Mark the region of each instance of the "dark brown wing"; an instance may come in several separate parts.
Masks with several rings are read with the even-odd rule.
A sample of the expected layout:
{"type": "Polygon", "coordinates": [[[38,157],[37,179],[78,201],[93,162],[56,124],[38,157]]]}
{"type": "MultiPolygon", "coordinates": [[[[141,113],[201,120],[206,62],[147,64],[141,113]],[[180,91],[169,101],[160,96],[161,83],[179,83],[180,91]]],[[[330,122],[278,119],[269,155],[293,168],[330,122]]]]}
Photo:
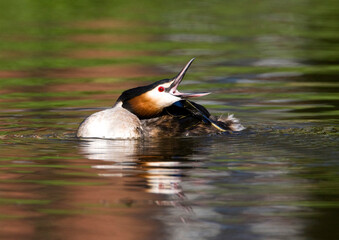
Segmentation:
{"type": "Polygon", "coordinates": [[[167,114],[175,116],[186,116],[193,115],[202,120],[205,117],[209,118],[210,114],[206,108],[194,102],[186,100],[181,100],[164,109],[163,112],[164,115],[168,115],[167,114]]]}
{"type": "Polygon", "coordinates": [[[196,103],[186,100],[182,100],[165,109],[160,117],[142,120],[142,125],[145,135],[150,137],[169,136],[194,136],[201,135],[216,134],[232,130],[237,131],[243,129],[242,125],[238,122],[238,120],[231,115],[226,118],[218,118],[211,116],[207,109],[196,103]]]}

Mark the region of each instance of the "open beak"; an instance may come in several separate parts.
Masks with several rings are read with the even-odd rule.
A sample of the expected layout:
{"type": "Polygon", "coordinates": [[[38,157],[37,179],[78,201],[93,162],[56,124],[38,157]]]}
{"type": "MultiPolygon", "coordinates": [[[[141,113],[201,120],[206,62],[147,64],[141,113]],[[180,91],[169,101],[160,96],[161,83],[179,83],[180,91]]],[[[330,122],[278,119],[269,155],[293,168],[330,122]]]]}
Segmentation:
{"type": "Polygon", "coordinates": [[[204,96],[210,94],[209,92],[203,93],[182,93],[177,90],[177,88],[181,82],[186,72],[195,58],[192,58],[180,72],[176,77],[174,77],[172,81],[173,81],[169,88],[169,93],[175,96],[183,98],[198,97],[204,96]]]}

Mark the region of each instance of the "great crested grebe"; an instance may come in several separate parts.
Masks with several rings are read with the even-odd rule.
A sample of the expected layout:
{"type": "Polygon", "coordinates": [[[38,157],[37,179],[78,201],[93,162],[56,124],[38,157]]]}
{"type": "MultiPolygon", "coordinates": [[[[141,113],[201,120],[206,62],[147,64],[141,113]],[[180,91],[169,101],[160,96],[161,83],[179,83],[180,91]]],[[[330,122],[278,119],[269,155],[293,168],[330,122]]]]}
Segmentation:
{"type": "Polygon", "coordinates": [[[228,131],[240,131],[245,129],[233,115],[218,118],[212,115],[202,106],[186,99],[193,97],[205,96],[210,93],[181,93],[177,89],[185,74],[194,59],[193,57],[186,65],[177,76],[171,79],[166,79],[158,81],[149,85],[138,87],[124,91],[118,99],[113,107],[95,113],[86,118],[80,125],[77,131],[77,137],[82,138],[126,139],[134,139],[147,137],[170,136],[186,136],[210,134],[216,134],[228,131]]]}

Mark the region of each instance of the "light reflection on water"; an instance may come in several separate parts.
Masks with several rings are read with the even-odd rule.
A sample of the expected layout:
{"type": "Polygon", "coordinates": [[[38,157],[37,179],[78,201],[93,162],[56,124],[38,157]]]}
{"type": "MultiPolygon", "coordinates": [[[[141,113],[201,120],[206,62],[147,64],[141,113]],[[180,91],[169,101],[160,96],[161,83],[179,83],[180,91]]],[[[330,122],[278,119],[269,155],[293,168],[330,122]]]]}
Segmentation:
{"type": "Polygon", "coordinates": [[[0,239],[221,239],[313,239],[339,239],[337,228],[338,216],[338,22],[338,4],[330,0],[320,1],[291,1],[231,2],[218,0],[201,2],[170,1],[158,3],[154,1],[95,1],[47,3],[16,0],[0,4],[0,171],[0,239]],[[197,57],[180,87],[185,91],[209,91],[213,94],[196,100],[216,115],[234,113],[247,129],[240,133],[208,137],[151,139],[139,141],[76,140],[73,135],[82,118],[111,105],[123,90],[173,76],[191,57],[197,57]]]}
{"type": "Polygon", "coordinates": [[[296,136],[295,129],[290,133],[281,128],[281,123],[275,122],[278,126],[270,125],[266,130],[263,126],[253,125],[241,133],[211,137],[149,139],[144,141],[96,140],[77,141],[70,136],[63,136],[57,140],[55,136],[43,135],[36,139],[29,136],[4,138],[1,143],[2,147],[2,177],[0,184],[2,195],[0,205],[4,223],[3,236],[11,236],[11,226],[26,226],[28,233],[24,230],[17,232],[33,239],[50,232],[50,228],[59,230],[65,238],[96,236],[105,239],[126,228],[120,238],[133,239],[137,235],[139,239],[154,236],[165,239],[224,239],[226,235],[233,239],[305,239],[310,222],[320,224],[315,216],[324,214],[331,218],[324,210],[337,202],[323,201],[323,194],[334,200],[338,194],[331,191],[337,179],[336,144],[331,142],[332,136],[300,133],[296,136]],[[26,216],[30,216],[30,226],[27,225],[26,216]],[[320,181],[324,176],[328,176],[326,181],[320,181]],[[85,226],[88,230],[78,232],[85,226]],[[331,165],[331,171],[325,168],[331,165]],[[43,222],[42,227],[36,227],[43,222]],[[130,226],[135,226],[131,231],[130,226]]]}
{"type": "MultiPolygon", "coordinates": [[[[157,200],[151,203],[165,208],[163,212],[157,214],[157,218],[166,226],[167,239],[189,239],[193,238],[202,239],[210,238],[223,239],[224,234],[237,234],[239,239],[258,237],[264,239],[273,237],[277,239],[303,239],[302,235],[305,223],[301,217],[313,214],[312,209],[301,204],[308,201],[308,193],[300,190],[310,183],[293,176],[294,168],[290,158],[304,158],[298,152],[286,153],[285,147],[276,150],[285,156],[285,159],[279,159],[269,154],[269,147],[263,143],[257,144],[257,149],[250,150],[251,156],[246,157],[245,149],[259,139],[241,139],[241,144],[236,138],[224,136],[208,140],[203,138],[191,139],[162,139],[149,142],[127,141],[114,141],[98,140],[82,142],[79,149],[87,158],[101,160],[98,164],[93,164],[92,168],[101,170],[98,176],[109,177],[126,177],[131,174],[139,173],[145,181],[145,188],[139,190],[155,194],[155,198],[161,197],[157,200]],[[227,149],[221,150],[220,146],[227,143],[231,146],[227,149]],[[280,228],[289,229],[282,232],[280,228]],[[180,150],[183,144],[185,151],[180,150]]],[[[270,139],[274,146],[284,140],[270,139]]]]}

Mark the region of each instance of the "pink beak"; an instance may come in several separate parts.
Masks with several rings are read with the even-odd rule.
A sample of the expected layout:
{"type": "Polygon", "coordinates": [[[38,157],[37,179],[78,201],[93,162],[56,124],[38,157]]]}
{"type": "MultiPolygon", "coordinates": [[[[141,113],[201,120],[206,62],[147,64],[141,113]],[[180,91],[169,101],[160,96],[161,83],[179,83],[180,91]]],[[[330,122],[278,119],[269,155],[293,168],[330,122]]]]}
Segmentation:
{"type": "Polygon", "coordinates": [[[170,93],[175,96],[181,97],[182,98],[199,97],[204,96],[210,94],[209,92],[203,93],[182,93],[177,90],[177,88],[181,82],[186,72],[195,58],[192,58],[180,72],[174,79],[173,77],[173,82],[169,88],[170,89],[169,92],[170,93]]]}

